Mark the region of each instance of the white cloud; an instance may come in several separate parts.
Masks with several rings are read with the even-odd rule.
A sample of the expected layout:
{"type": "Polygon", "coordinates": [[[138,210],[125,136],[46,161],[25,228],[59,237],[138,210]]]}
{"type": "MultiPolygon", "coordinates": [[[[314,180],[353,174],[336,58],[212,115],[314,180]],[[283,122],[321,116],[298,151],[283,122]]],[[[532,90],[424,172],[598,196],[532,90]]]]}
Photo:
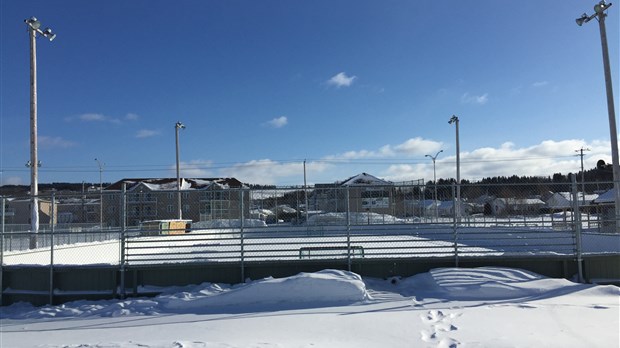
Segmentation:
{"type": "Polygon", "coordinates": [[[533,87],[542,87],[547,85],[550,83],[547,81],[537,81],[532,84],[533,87]]]}
{"type": "MultiPolygon", "coordinates": [[[[580,172],[580,159],[576,154],[575,150],[585,147],[590,148],[590,152],[584,153],[584,169],[594,168],[599,159],[610,161],[610,145],[608,141],[593,141],[589,143],[583,140],[572,139],[559,141],[547,140],[535,145],[527,147],[519,147],[515,144],[510,142],[503,143],[498,147],[484,147],[460,153],[461,173],[461,178],[474,181],[487,177],[516,175],[521,176],[551,176],[555,173],[567,174],[580,172]]],[[[433,179],[433,166],[431,160],[409,165],[398,164],[390,165],[385,171],[378,173],[387,179],[394,181],[411,180],[423,177],[426,181],[433,179]]],[[[437,178],[456,178],[456,155],[439,156],[436,162],[437,178]]]]}
{"type": "Polygon", "coordinates": [[[7,177],[2,177],[0,181],[0,185],[23,185],[23,181],[21,177],[11,176],[7,177]]]}
{"type": "Polygon", "coordinates": [[[38,136],[37,140],[40,147],[45,149],[60,148],[69,148],[77,145],[76,143],[68,140],[66,140],[61,137],[38,136]]]}
{"type": "MultiPolygon", "coordinates": [[[[305,167],[309,183],[325,183],[339,181],[362,172],[366,172],[394,182],[422,179],[428,181],[433,179],[433,164],[431,159],[424,157],[425,154],[434,154],[443,147],[445,151],[436,158],[436,178],[456,178],[456,157],[452,149],[444,147],[443,143],[417,137],[395,145],[384,145],[373,150],[353,150],[308,161],[305,167]]],[[[584,155],[584,168],[593,169],[600,158],[610,163],[610,141],[586,141],[577,139],[567,140],[546,140],[534,145],[523,147],[509,141],[494,147],[489,146],[461,152],[461,178],[472,181],[495,176],[551,176],[555,173],[577,173],[580,169],[580,159],[575,151],[583,147],[591,149],[584,155]]],[[[280,162],[269,159],[259,159],[237,164],[225,168],[211,169],[211,162],[199,160],[180,164],[183,177],[234,177],[245,183],[281,185],[303,185],[303,161],[287,162],[280,162]]]]}
{"type": "Polygon", "coordinates": [[[325,159],[332,160],[378,159],[383,158],[390,158],[399,154],[402,155],[424,155],[429,153],[438,151],[442,147],[443,143],[418,137],[414,138],[411,138],[400,144],[394,145],[387,144],[382,146],[376,150],[353,150],[342,153],[342,154],[326,156],[325,159]]]}
{"type": "Polygon", "coordinates": [[[482,95],[477,96],[473,95],[468,94],[470,93],[466,93],[461,96],[461,102],[467,104],[474,104],[483,105],[487,103],[488,101],[488,93],[486,93],[482,95]]]}
{"type": "Polygon", "coordinates": [[[327,82],[328,85],[332,85],[338,87],[338,88],[343,87],[349,87],[354,81],[357,77],[355,76],[347,76],[345,72],[341,72],[331,77],[327,82]]]}
{"type": "Polygon", "coordinates": [[[88,122],[95,121],[101,122],[103,121],[107,121],[109,118],[102,114],[92,113],[86,113],[88,114],[83,114],[76,117],[80,120],[88,122]]]}
{"type": "MultiPolygon", "coordinates": [[[[86,113],[75,116],[66,117],[64,121],[71,122],[75,120],[85,122],[95,122],[121,124],[124,122],[118,118],[112,117],[99,113],[86,113]]],[[[124,117],[124,121],[130,120],[136,120],[140,117],[137,114],[129,113],[124,117]]]]}
{"type": "MultiPolygon", "coordinates": [[[[230,177],[234,177],[243,182],[267,185],[281,184],[284,182],[293,185],[298,185],[303,182],[304,171],[303,166],[303,161],[291,162],[279,162],[268,159],[260,159],[238,164],[228,168],[222,169],[219,172],[220,176],[230,177]]],[[[314,174],[324,172],[331,165],[317,161],[311,161],[306,163],[306,175],[310,177],[314,174]]]]}
{"type": "Polygon", "coordinates": [[[282,117],[275,118],[267,122],[266,124],[271,127],[276,128],[281,128],[288,124],[288,120],[286,116],[280,116],[282,117]]]}
{"type": "Polygon", "coordinates": [[[419,137],[409,139],[403,143],[396,146],[394,148],[397,152],[406,154],[415,155],[423,155],[435,152],[441,150],[443,143],[431,140],[424,139],[419,137]]]}
{"type": "Polygon", "coordinates": [[[161,132],[157,130],[153,130],[144,129],[137,131],[135,138],[146,138],[155,136],[160,134],[161,132]]]}
{"type": "MultiPolygon", "coordinates": [[[[179,162],[179,167],[180,177],[190,178],[213,177],[213,172],[209,169],[212,165],[212,161],[200,160],[193,160],[189,162],[179,162]]],[[[176,164],[170,167],[174,177],[176,177],[176,164]]]]}

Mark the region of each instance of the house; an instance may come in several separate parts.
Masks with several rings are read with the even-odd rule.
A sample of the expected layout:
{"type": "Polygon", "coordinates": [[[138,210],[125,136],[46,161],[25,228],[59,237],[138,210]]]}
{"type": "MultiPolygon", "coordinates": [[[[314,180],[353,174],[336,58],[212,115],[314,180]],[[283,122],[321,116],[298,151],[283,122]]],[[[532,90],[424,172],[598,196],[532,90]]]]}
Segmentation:
{"type": "Polygon", "coordinates": [[[495,198],[485,204],[484,212],[488,215],[509,215],[516,214],[521,215],[538,214],[545,205],[545,202],[538,198],[495,198]]]}
{"type": "Polygon", "coordinates": [[[593,204],[600,213],[601,224],[600,225],[600,231],[606,233],[618,233],[615,216],[615,194],[616,190],[613,188],[601,194],[595,199],[592,202],[593,204]]]}
{"type": "MultiPolygon", "coordinates": [[[[125,187],[126,193],[126,214],[127,224],[131,226],[138,226],[142,221],[175,219],[179,218],[177,183],[176,178],[135,178],[133,179],[122,179],[105,188],[103,198],[105,220],[114,226],[118,226],[121,218],[121,203],[119,191],[125,187]]],[[[180,194],[182,218],[190,220],[194,222],[221,219],[240,219],[242,206],[245,216],[249,216],[249,195],[244,195],[245,185],[234,178],[182,178],[180,194]],[[242,205],[241,197],[244,197],[242,205]]]]}
{"type": "Polygon", "coordinates": [[[312,199],[318,210],[329,212],[344,212],[348,210],[354,212],[359,212],[370,211],[382,214],[394,214],[394,183],[376,177],[367,173],[362,173],[351,177],[343,181],[330,184],[316,184],[312,199]]]}
{"type": "MultiPolygon", "coordinates": [[[[31,198],[16,198],[6,200],[5,207],[5,212],[9,213],[5,217],[5,223],[12,224],[20,224],[29,225],[31,222],[31,198]]],[[[50,200],[39,198],[38,201],[38,205],[39,225],[56,223],[57,219],[57,202],[52,210],[52,204],[50,200]]]]}
{"type": "Polygon", "coordinates": [[[101,200],[98,198],[93,198],[82,195],[79,197],[59,198],[56,205],[58,218],[58,223],[100,223],[100,204],[101,200]]]}
{"type": "MultiPolygon", "coordinates": [[[[552,211],[558,211],[573,210],[573,194],[570,192],[557,192],[555,193],[551,193],[545,200],[546,208],[552,211]]],[[[592,202],[598,198],[598,194],[585,194],[585,196],[583,192],[577,192],[577,203],[580,207],[584,206],[588,206],[592,204],[592,202]]]]}

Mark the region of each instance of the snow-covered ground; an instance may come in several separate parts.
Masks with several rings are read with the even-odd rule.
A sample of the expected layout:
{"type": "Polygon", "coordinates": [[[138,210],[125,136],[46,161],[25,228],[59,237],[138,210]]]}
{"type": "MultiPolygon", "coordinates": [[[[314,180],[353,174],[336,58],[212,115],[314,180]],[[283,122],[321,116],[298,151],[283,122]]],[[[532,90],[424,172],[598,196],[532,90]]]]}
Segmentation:
{"type": "Polygon", "coordinates": [[[619,347],[620,292],[618,287],[577,284],[563,279],[550,279],[524,270],[488,267],[472,269],[443,268],[403,279],[367,279],[346,271],[329,270],[279,279],[260,279],[233,286],[207,283],[179,288],[167,288],[159,297],[100,301],[77,301],[58,306],[33,307],[23,303],[0,308],[0,347],[128,348],[149,347],[169,348],[192,347],[232,348],[241,347],[531,347],[619,347]]]}

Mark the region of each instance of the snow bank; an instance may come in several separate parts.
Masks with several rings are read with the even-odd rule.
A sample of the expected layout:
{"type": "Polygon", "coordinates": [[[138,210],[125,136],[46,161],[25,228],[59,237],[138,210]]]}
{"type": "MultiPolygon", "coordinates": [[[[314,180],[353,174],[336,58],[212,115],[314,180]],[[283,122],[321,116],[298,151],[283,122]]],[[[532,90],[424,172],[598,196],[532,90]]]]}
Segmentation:
{"type": "Polygon", "coordinates": [[[359,275],[350,272],[335,270],[324,270],[316,273],[301,273],[295,276],[277,279],[269,278],[234,287],[229,290],[214,293],[212,289],[205,291],[197,289],[189,293],[185,292],[159,298],[163,303],[163,308],[171,311],[205,309],[216,307],[234,306],[253,307],[258,307],[279,305],[287,308],[296,307],[321,307],[331,305],[349,304],[367,299],[365,284],[359,275]]]}
{"type": "Polygon", "coordinates": [[[398,282],[397,287],[404,296],[415,296],[419,298],[429,297],[450,300],[480,301],[525,299],[532,300],[547,297],[552,297],[572,292],[595,291],[603,295],[620,295],[620,289],[612,286],[606,287],[598,287],[594,290],[589,289],[588,285],[574,283],[565,279],[552,279],[529,271],[518,269],[491,267],[471,268],[446,268],[434,269],[427,273],[419,274],[398,282]]]}
{"type": "Polygon", "coordinates": [[[369,299],[365,284],[360,276],[351,272],[336,270],[325,270],[315,273],[301,273],[297,275],[280,279],[268,278],[234,286],[206,283],[198,285],[171,288],[152,299],[141,299],[89,301],[76,301],[57,306],[45,306],[38,308],[24,302],[5,307],[0,312],[0,319],[27,319],[98,316],[103,317],[115,317],[131,315],[157,315],[163,313],[182,313],[235,312],[263,311],[277,309],[283,309],[325,307],[339,305],[347,305],[369,299]]]}

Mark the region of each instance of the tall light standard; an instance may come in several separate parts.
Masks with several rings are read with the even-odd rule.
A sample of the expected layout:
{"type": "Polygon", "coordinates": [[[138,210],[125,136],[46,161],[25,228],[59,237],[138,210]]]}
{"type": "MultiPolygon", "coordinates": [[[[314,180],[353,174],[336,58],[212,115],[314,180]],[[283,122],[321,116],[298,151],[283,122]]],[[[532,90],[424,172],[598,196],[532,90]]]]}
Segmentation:
{"type": "MultiPolygon", "coordinates": [[[[28,27],[30,42],[30,159],[29,164],[31,171],[31,232],[35,234],[38,233],[39,227],[38,200],[38,169],[39,163],[37,149],[37,78],[36,53],[36,39],[37,33],[52,41],[56,36],[49,27],[44,30],[40,29],[42,23],[34,17],[24,20],[28,27]]],[[[36,236],[32,236],[30,240],[30,248],[36,248],[37,245],[36,236]]]]}
{"type": "Polygon", "coordinates": [[[584,13],[581,17],[576,19],[576,23],[581,26],[594,18],[598,19],[601,39],[604,72],[605,78],[610,135],[612,158],[612,165],[615,196],[615,217],[616,233],[620,233],[620,224],[618,220],[620,217],[620,165],[619,158],[617,132],[611,75],[607,39],[605,23],[606,11],[612,4],[608,4],[602,0],[594,6],[595,13],[590,16],[584,13]]]}
{"type": "Polygon", "coordinates": [[[100,230],[103,230],[103,203],[102,182],[102,176],[103,168],[105,164],[101,162],[96,158],[95,159],[96,163],[97,162],[99,169],[99,178],[100,183],[99,187],[100,199],[100,230]]]}
{"type": "Polygon", "coordinates": [[[179,129],[186,129],[185,125],[178,121],[175,125],[175,132],[176,154],[176,165],[177,187],[177,196],[178,218],[179,220],[182,219],[181,190],[180,170],[179,153],[179,129]]]}
{"type": "Polygon", "coordinates": [[[441,150],[437,152],[435,156],[433,156],[426,154],[425,157],[429,157],[432,159],[433,165],[433,169],[434,177],[433,175],[434,181],[433,179],[434,185],[434,198],[433,202],[436,218],[438,218],[437,196],[437,192],[436,171],[436,159],[441,152],[443,152],[443,150],[441,150]]]}
{"type": "Polygon", "coordinates": [[[459,132],[459,118],[454,115],[449,119],[449,124],[455,124],[456,128],[456,194],[455,215],[459,220],[461,215],[460,212],[460,207],[461,203],[460,196],[460,155],[459,132]]]}

